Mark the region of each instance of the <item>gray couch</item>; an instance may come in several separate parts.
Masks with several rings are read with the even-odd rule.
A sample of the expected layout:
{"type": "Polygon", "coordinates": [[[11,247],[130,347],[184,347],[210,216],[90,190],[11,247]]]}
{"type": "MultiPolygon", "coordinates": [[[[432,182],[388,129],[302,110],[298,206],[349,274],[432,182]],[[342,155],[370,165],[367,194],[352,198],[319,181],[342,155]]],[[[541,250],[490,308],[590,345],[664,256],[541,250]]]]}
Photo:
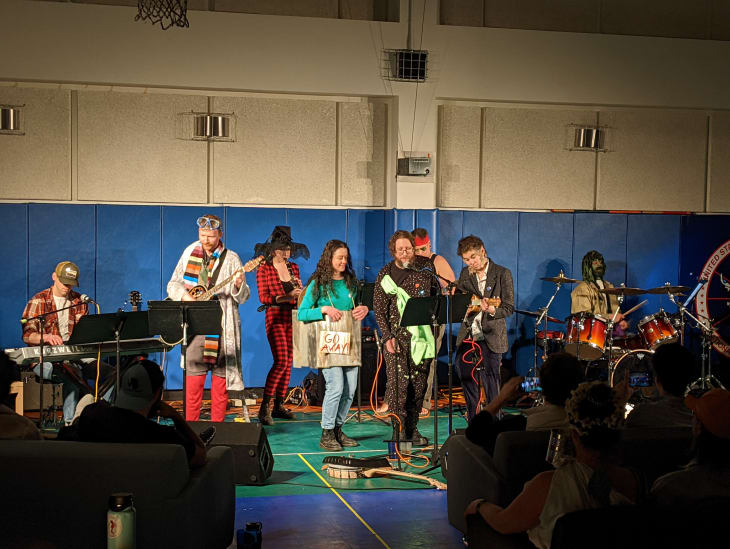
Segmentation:
{"type": "Polygon", "coordinates": [[[106,517],[108,496],[115,492],[130,492],[134,494],[138,549],[167,547],[224,548],[232,543],[235,509],[235,491],[232,453],[229,447],[214,447],[208,451],[208,463],[201,468],[190,471],[183,446],[159,444],[119,444],[58,441],[0,441],[0,485],[3,496],[0,500],[0,528],[4,547],[27,547],[42,542],[51,547],[95,548],[106,547],[106,517]]]}
{"type": "MultiPolygon", "coordinates": [[[[545,460],[549,431],[514,431],[498,434],[492,457],[483,448],[472,443],[462,434],[451,435],[447,442],[448,519],[451,524],[462,532],[466,532],[466,524],[463,513],[467,505],[476,498],[483,498],[502,506],[507,506],[522,490],[525,483],[539,473],[552,468],[545,460]]],[[[690,428],[674,428],[640,429],[623,430],[621,450],[623,464],[641,471],[649,486],[659,476],[676,469],[687,462],[692,436],[690,428]]]]}

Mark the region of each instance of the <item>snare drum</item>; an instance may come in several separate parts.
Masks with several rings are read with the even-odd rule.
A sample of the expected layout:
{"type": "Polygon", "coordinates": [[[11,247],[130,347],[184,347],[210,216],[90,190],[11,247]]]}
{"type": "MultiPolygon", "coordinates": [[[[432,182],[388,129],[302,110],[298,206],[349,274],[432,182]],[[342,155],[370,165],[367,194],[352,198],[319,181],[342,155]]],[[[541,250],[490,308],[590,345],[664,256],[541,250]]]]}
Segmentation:
{"type": "Polygon", "coordinates": [[[549,355],[563,350],[564,340],[565,334],[560,331],[539,331],[537,334],[537,344],[541,347],[545,348],[545,354],[549,355]]]}
{"type": "Polygon", "coordinates": [[[604,354],[606,336],[607,322],[603,317],[586,312],[582,312],[570,316],[566,319],[567,327],[567,333],[565,351],[576,356],[581,359],[588,360],[596,360],[604,354]]]}
{"type": "Polygon", "coordinates": [[[662,344],[676,342],[678,338],[678,334],[669,317],[661,308],[658,313],[646,317],[639,321],[637,328],[648,349],[654,350],[662,344]]]}
{"type": "Polygon", "coordinates": [[[622,354],[627,352],[644,348],[644,342],[640,334],[627,334],[626,336],[613,338],[613,351],[617,348],[619,349],[618,353],[622,354]]]}

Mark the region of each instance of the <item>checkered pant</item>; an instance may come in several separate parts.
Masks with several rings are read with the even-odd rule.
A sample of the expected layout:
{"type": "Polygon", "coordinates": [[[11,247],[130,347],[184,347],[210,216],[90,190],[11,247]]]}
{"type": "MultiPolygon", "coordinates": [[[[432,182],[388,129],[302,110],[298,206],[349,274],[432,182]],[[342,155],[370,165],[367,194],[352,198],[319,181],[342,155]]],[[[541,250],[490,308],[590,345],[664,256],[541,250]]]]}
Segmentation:
{"type": "Polygon", "coordinates": [[[266,332],[273,358],[273,365],[267,376],[264,394],[269,397],[286,397],[289,386],[293,357],[292,330],[292,308],[277,308],[269,307],[266,311],[266,332]]]}

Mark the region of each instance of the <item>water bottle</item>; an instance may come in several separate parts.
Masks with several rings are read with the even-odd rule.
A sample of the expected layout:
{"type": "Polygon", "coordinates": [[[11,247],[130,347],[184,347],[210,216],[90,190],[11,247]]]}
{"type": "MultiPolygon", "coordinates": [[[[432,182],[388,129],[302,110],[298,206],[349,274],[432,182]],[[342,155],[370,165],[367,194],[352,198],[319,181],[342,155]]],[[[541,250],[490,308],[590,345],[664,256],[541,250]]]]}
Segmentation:
{"type": "Polygon", "coordinates": [[[133,503],[133,497],[131,493],[115,493],[109,497],[107,517],[107,549],[135,549],[136,543],[136,512],[133,503]]]}
{"type": "Polygon", "coordinates": [[[245,530],[237,530],[237,549],[261,549],[262,543],[262,522],[248,522],[245,526],[245,530]]]}

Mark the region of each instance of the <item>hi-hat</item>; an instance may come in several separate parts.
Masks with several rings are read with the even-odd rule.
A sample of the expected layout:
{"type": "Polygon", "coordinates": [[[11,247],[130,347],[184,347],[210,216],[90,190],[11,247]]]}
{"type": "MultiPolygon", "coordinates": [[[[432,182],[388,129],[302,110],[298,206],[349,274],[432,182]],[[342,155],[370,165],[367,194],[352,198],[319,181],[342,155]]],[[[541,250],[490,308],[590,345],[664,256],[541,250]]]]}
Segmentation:
{"type": "Polygon", "coordinates": [[[618,287],[599,289],[598,288],[598,292],[610,295],[639,295],[647,293],[647,290],[637,288],[618,286],[618,287]]]}
{"type": "Polygon", "coordinates": [[[691,289],[685,286],[678,286],[665,285],[659,287],[648,289],[645,293],[654,294],[674,294],[685,293],[691,289]]]}
{"type": "Polygon", "coordinates": [[[561,284],[566,283],[577,283],[580,281],[575,279],[565,277],[561,270],[557,277],[544,277],[540,278],[540,280],[552,282],[561,284]]]}
{"type": "MultiPolygon", "coordinates": [[[[535,312],[523,310],[515,309],[515,312],[530,317],[537,318],[543,313],[539,312],[535,312]]],[[[547,316],[547,321],[551,322],[563,324],[565,322],[553,317],[547,316]]]]}

